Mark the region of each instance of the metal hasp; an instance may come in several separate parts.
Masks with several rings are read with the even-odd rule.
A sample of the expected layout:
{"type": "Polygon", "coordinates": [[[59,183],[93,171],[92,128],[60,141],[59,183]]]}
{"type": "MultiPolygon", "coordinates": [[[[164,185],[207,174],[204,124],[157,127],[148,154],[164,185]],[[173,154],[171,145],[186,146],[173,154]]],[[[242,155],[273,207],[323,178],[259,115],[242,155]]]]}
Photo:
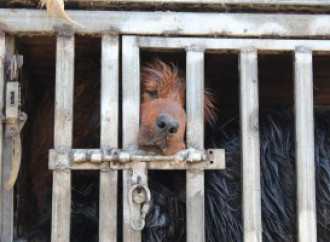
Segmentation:
{"type": "Polygon", "coordinates": [[[20,85],[18,81],[18,69],[22,67],[23,63],[23,56],[18,55],[14,55],[10,63],[7,63],[8,68],[7,69],[6,97],[5,115],[2,120],[5,124],[5,137],[10,139],[9,144],[6,148],[10,150],[11,158],[11,170],[6,182],[5,187],[6,190],[11,190],[16,182],[21,162],[22,151],[21,138],[20,134],[23,127],[27,119],[27,115],[21,111],[21,90],[20,85]]]}
{"type": "Polygon", "coordinates": [[[67,168],[75,170],[96,169],[102,169],[105,163],[110,163],[110,168],[114,170],[127,169],[131,169],[134,163],[141,162],[146,162],[146,169],[157,170],[187,170],[191,169],[210,170],[216,170],[225,169],[225,153],[224,149],[217,149],[199,150],[190,148],[183,150],[174,155],[168,156],[148,154],[141,150],[106,149],[75,149],[69,150],[64,154],[55,149],[51,149],[49,152],[49,157],[50,161],[49,165],[49,169],[53,169],[63,167],[63,159],[67,160],[69,164],[67,168]]]}
{"type": "Polygon", "coordinates": [[[135,231],[140,231],[144,229],[145,223],[145,217],[149,210],[150,206],[151,194],[149,189],[147,185],[147,171],[145,162],[139,162],[132,165],[131,172],[131,186],[128,192],[127,197],[130,207],[130,223],[131,229],[135,231]]]}
{"type": "Polygon", "coordinates": [[[161,169],[176,170],[180,169],[189,170],[217,170],[225,168],[225,153],[223,149],[213,149],[205,150],[189,149],[183,150],[174,155],[168,156],[148,154],[140,150],[103,149],[72,149],[64,153],[51,148],[49,153],[50,163],[50,169],[63,168],[63,160],[70,164],[67,168],[72,169],[86,169],[95,166],[102,170],[105,165],[110,163],[110,169],[115,170],[122,169],[128,171],[131,182],[127,194],[127,198],[129,205],[130,221],[129,221],[131,229],[135,231],[142,231],[145,225],[145,218],[150,206],[151,194],[147,184],[147,173],[148,169],[161,169]],[[90,167],[85,165],[91,165],[90,167]]]}

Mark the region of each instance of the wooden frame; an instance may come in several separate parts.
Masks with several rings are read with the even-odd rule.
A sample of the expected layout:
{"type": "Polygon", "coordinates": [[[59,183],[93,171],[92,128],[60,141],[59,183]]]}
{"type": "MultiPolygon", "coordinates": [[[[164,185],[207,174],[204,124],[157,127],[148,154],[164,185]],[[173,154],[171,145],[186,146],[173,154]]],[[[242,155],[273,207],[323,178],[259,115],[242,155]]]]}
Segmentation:
{"type": "Polygon", "coordinates": [[[257,50],[264,51],[289,51],[295,54],[295,103],[296,125],[296,143],[297,183],[298,225],[297,229],[299,242],[316,241],[317,235],[316,227],[315,186],[314,139],[313,104],[312,51],[330,52],[330,40],[310,40],[228,39],[189,38],[149,37],[139,37],[138,41],[141,48],[161,50],[176,49],[201,49],[205,51],[214,51],[233,50],[240,51],[240,107],[241,129],[243,188],[243,209],[244,241],[262,241],[260,178],[259,119],[257,54],[257,50]]]}
{"type": "MultiPolygon", "coordinates": [[[[295,52],[295,96],[297,160],[298,236],[300,241],[316,241],[315,184],[314,171],[312,69],[312,51],[330,52],[330,40],[323,40],[229,39],[205,38],[205,36],[256,37],[298,37],[327,38],[330,34],[330,16],[325,15],[263,14],[194,13],[144,12],[67,11],[73,19],[86,27],[70,26],[69,30],[79,34],[103,34],[102,41],[103,50],[102,61],[102,84],[105,91],[111,88],[118,89],[118,56],[108,57],[108,51],[118,52],[119,46],[119,38],[110,34],[161,35],[187,35],[204,36],[204,38],[154,37],[124,36],[123,55],[123,125],[125,129],[123,140],[125,148],[136,148],[139,125],[139,48],[154,49],[187,49],[187,93],[197,98],[201,96],[202,90],[203,66],[204,52],[229,50],[240,51],[241,86],[248,90],[247,93],[241,92],[241,120],[244,192],[250,192],[251,196],[243,195],[244,211],[244,241],[261,241],[260,182],[258,125],[257,51],[286,51],[295,52]],[[111,83],[107,77],[109,73],[115,82],[111,83]],[[252,138],[252,143],[246,144],[247,137],[252,138]],[[189,89],[192,84],[200,89],[189,89]],[[248,116],[253,116],[253,122],[249,122],[248,116]],[[110,63],[117,64],[110,69],[110,63]],[[254,150],[249,153],[245,150],[254,150]]],[[[55,133],[55,148],[59,154],[63,154],[61,163],[55,164],[53,193],[53,210],[52,241],[69,241],[70,216],[66,212],[70,210],[70,164],[66,158],[67,150],[71,148],[74,38],[70,33],[69,36],[58,35],[58,52],[56,81],[57,85],[55,133]],[[67,89],[59,95],[60,89],[67,89]]],[[[48,18],[43,10],[18,10],[0,9],[0,30],[12,34],[55,34],[67,28],[62,21],[59,25],[57,19],[48,18]]],[[[196,200],[188,202],[187,211],[199,209],[195,216],[188,212],[188,241],[204,241],[204,230],[191,230],[189,225],[196,226],[196,218],[204,220],[202,198],[196,200]]],[[[203,147],[202,143],[189,134],[191,125],[201,127],[203,114],[201,109],[202,99],[197,99],[196,113],[192,111],[194,104],[187,100],[188,129],[187,138],[189,146],[203,147]]],[[[100,197],[105,201],[114,201],[103,191],[116,186],[117,174],[105,164],[101,172],[101,190],[100,197]]],[[[106,140],[106,128],[118,125],[116,118],[109,122],[109,109],[102,105],[102,129],[101,142],[102,146],[117,145],[116,131],[110,131],[114,136],[113,140],[106,140]]],[[[203,193],[202,171],[187,171],[187,198],[191,197],[197,192],[203,193]],[[198,186],[190,187],[190,182],[198,186]]],[[[108,212],[100,221],[100,239],[106,242],[109,237],[116,236],[114,224],[112,220],[112,232],[106,232],[105,224],[111,223],[108,212]]],[[[129,225],[124,223],[124,241],[141,241],[141,233],[130,230],[129,225]]],[[[118,97],[113,93],[115,101],[108,99],[104,92],[101,100],[114,107],[118,106],[118,97]]],[[[128,171],[123,171],[124,193],[125,195],[130,185],[128,171]]],[[[3,57],[4,40],[0,34],[0,62],[3,57]]],[[[113,203],[99,209],[113,211],[117,205],[113,203]]],[[[127,198],[124,196],[124,220],[127,221],[127,198]]],[[[4,66],[0,65],[0,86],[2,79],[4,66]]],[[[115,107],[112,117],[118,117],[117,109],[115,107]]],[[[203,137],[203,131],[199,130],[198,138],[203,137]]],[[[305,4],[311,4],[311,1],[305,0],[305,4]]],[[[313,1],[322,4],[326,1],[313,1]]]]}
{"type": "MultiPolygon", "coordinates": [[[[73,167],[70,159],[72,132],[73,74],[74,44],[74,39],[72,35],[66,36],[59,35],[57,39],[57,63],[55,119],[55,149],[50,152],[50,166],[54,171],[53,196],[52,241],[69,241],[70,227],[70,215],[69,211],[71,200],[71,175],[70,171],[73,167]]],[[[105,34],[102,38],[102,68],[101,117],[101,146],[106,149],[117,145],[118,87],[118,54],[119,46],[118,37],[105,34]]],[[[123,58],[123,125],[124,129],[123,140],[124,149],[137,149],[137,136],[139,129],[140,85],[139,68],[139,51],[138,36],[123,36],[123,50],[125,54],[123,58]]],[[[187,95],[195,97],[187,99],[187,130],[188,147],[203,149],[203,124],[204,120],[203,109],[204,54],[202,49],[190,48],[187,53],[188,82],[187,95]],[[195,135],[197,130],[200,135],[195,135]]],[[[188,241],[204,241],[204,226],[200,226],[200,223],[204,224],[204,181],[203,164],[199,166],[182,166],[183,170],[188,167],[187,176],[187,196],[191,198],[187,204],[188,224],[188,241]]],[[[106,241],[117,237],[116,230],[116,220],[113,215],[116,219],[117,172],[108,162],[97,167],[101,170],[100,185],[100,240],[106,241]]],[[[142,162],[134,164],[123,171],[123,200],[124,214],[123,237],[124,241],[141,241],[141,232],[132,230],[130,222],[132,217],[131,211],[139,211],[140,205],[135,204],[137,209],[131,210],[127,195],[129,190],[135,183],[134,171],[146,173],[146,163],[142,162]]],[[[224,163],[224,153],[221,153],[220,165],[224,163]]],[[[147,185],[147,175],[144,174],[143,182],[147,185]]],[[[82,169],[94,169],[90,166],[82,166],[82,169]]],[[[162,167],[156,163],[149,163],[157,167],[162,167]]],[[[164,165],[163,169],[171,168],[164,165]]],[[[139,216],[139,213],[132,216],[139,216]]]]}

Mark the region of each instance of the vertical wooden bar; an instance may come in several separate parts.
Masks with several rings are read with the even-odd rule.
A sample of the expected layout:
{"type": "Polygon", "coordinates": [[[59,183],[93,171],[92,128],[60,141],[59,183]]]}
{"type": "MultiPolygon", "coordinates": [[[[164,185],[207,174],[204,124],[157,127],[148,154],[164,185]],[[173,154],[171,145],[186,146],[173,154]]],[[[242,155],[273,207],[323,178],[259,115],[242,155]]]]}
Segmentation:
{"type": "Polygon", "coordinates": [[[298,240],[301,242],[317,242],[316,216],[315,180],[314,144],[314,131],[313,108],[313,82],[312,59],[312,52],[310,49],[303,47],[297,47],[295,51],[295,112],[296,156],[297,182],[297,200],[298,240]]]}
{"type": "MultiPolygon", "coordinates": [[[[204,51],[201,49],[188,49],[186,57],[186,79],[187,83],[186,100],[187,126],[187,145],[189,148],[204,149],[204,69],[204,51]]],[[[204,170],[189,170],[185,173],[187,174],[186,185],[186,204],[187,228],[187,241],[192,242],[200,242],[205,241],[205,230],[204,207],[204,170]]]]}
{"type": "MultiPolygon", "coordinates": [[[[137,140],[139,129],[140,103],[140,61],[138,39],[134,36],[125,36],[123,39],[122,53],[123,53],[122,59],[123,75],[123,147],[126,149],[137,149],[137,140]]],[[[132,210],[130,207],[128,200],[128,191],[130,188],[132,183],[131,176],[133,171],[123,170],[123,242],[141,242],[141,231],[133,231],[130,226],[130,214],[132,210]]]]}
{"type": "MultiPolygon", "coordinates": [[[[0,241],[7,242],[13,241],[14,235],[14,196],[13,189],[8,191],[4,187],[7,180],[11,171],[12,145],[11,146],[12,141],[10,137],[3,139],[3,127],[1,123],[0,136],[1,141],[0,145],[1,169],[1,198],[1,209],[0,213],[1,219],[1,234],[0,241]]],[[[5,63],[11,60],[15,52],[15,38],[11,36],[0,35],[0,97],[0,111],[2,114],[5,103],[4,104],[5,96],[4,98],[5,82],[5,63]]]]}
{"type": "Polygon", "coordinates": [[[258,86],[257,52],[254,47],[246,47],[241,49],[239,66],[240,68],[240,122],[242,162],[242,172],[243,180],[242,184],[243,192],[243,213],[244,235],[244,241],[249,242],[262,241],[261,207],[260,180],[260,155],[259,120],[259,109],[258,86]]]}
{"type": "Polygon", "coordinates": [[[55,112],[54,145],[61,158],[60,164],[57,164],[53,172],[53,186],[52,209],[52,227],[51,238],[52,242],[70,242],[70,226],[71,204],[71,173],[69,168],[69,160],[66,155],[72,145],[72,134],[73,112],[74,70],[74,35],[66,36],[57,35],[56,75],[55,112]]]}
{"type": "MultiPolygon", "coordinates": [[[[118,81],[119,61],[119,36],[106,34],[102,36],[102,58],[101,85],[101,147],[104,149],[113,148],[117,148],[118,144],[118,101],[119,85],[118,81]]],[[[117,182],[118,175],[116,170],[111,170],[108,163],[104,163],[100,173],[100,179],[99,230],[99,238],[100,242],[117,241],[117,182]]]]}
{"type": "MultiPolygon", "coordinates": [[[[5,61],[6,47],[5,34],[0,32],[0,112],[3,112],[4,102],[4,95],[5,75],[5,61]]],[[[2,225],[5,220],[4,221],[3,211],[2,207],[4,202],[4,195],[3,197],[4,187],[5,181],[3,181],[4,175],[2,174],[3,170],[3,126],[1,122],[0,127],[0,237],[2,241],[2,225]]]]}

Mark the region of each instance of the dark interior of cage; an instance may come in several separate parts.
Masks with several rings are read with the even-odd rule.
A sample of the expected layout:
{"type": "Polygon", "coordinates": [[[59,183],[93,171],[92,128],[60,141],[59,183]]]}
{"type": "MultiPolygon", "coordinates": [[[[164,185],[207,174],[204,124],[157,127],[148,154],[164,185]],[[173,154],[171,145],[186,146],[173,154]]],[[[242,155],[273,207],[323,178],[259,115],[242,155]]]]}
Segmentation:
{"type": "MultiPolygon", "coordinates": [[[[50,205],[51,179],[43,174],[48,165],[48,149],[52,148],[53,133],[55,73],[56,57],[56,36],[40,37],[27,36],[18,38],[17,43],[19,53],[24,56],[23,81],[23,108],[29,117],[23,133],[23,158],[15,193],[16,202],[15,215],[15,226],[17,238],[39,226],[46,210],[39,210],[50,205]],[[38,199],[35,193],[42,193],[38,199]],[[39,184],[33,184],[36,180],[39,184]]],[[[99,119],[100,99],[101,37],[75,36],[75,75],[73,137],[72,148],[100,148],[100,132],[99,119]]],[[[216,122],[210,125],[205,124],[205,148],[212,147],[220,148],[213,135],[219,133],[239,117],[239,51],[211,52],[205,51],[205,88],[212,94],[216,108],[216,122]]],[[[260,113],[264,110],[287,110],[292,111],[294,106],[294,57],[293,52],[269,53],[259,52],[258,58],[259,93],[260,113]]],[[[80,226],[89,226],[88,232],[98,234],[97,216],[98,210],[98,171],[72,171],[72,218],[76,217],[76,223],[80,226]],[[87,213],[90,217],[79,216],[79,213],[87,213]],[[79,189],[74,188],[79,184],[79,189]],[[88,219],[95,222],[91,223],[88,219]]],[[[330,72],[328,67],[330,63],[330,56],[316,53],[313,57],[314,84],[313,88],[315,109],[326,110],[330,102],[330,72]]],[[[185,194],[185,171],[149,171],[149,178],[164,185],[176,196],[184,202],[185,194]]],[[[187,69],[185,50],[140,50],[141,66],[158,58],[167,63],[171,63],[183,70],[187,69]]],[[[239,163],[235,165],[227,163],[227,169],[236,169],[235,174],[229,184],[237,193],[241,193],[241,172],[239,163]]],[[[234,199],[233,203],[241,221],[241,202],[234,199]]],[[[121,221],[121,194],[119,193],[118,204],[118,221],[121,221]]],[[[295,204],[295,189],[288,191],[293,204],[295,204]]],[[[119,147],[121,147],[121,134],[122,128],[120,123],[119,132],[119,147]]],[[[220,176],[227,177],[226,171],[219,171],[220,176]]],[[[292,167],[291,180],[295,179],[294,167],[292,167]]],[[[119,242],[121,238],[120,224],[118,229],[119,242]]],[[[71,237],[75,237],[75,232],[72,228],[71,237]]],[[[295,215],[295,205],[290,208],[295,215]]],[[[119,89],[120,99],[119,107],[121,107],[121,92],[119,89]]],[[[262,182],[262,189],[268,186],[262,182]]],[[[229,200],[230,194],[223,194],[229,200]]],[[[122,186],[119,180],[119,191],[122,186]]],[[[123,120],[120,113],[119,121],[123,120]]],[[[297,236],[294,230],[292,236],[297,236]]],[[[205,216],[212,216],[208,212],[205,216]]]]}

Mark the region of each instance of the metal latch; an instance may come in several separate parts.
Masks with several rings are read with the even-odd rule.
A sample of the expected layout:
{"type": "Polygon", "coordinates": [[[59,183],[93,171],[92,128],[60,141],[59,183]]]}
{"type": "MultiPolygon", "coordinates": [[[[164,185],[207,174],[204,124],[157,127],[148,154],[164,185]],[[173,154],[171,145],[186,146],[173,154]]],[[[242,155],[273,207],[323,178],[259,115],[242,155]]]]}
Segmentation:
{"type": "MultiPolygon", "coordinates": [[[[199,150],[190,148],[181,151],[173,155],[166,156],[162,155],[154,155],[146,153],[141,150],[133,150],[111,149],[104,150],[96,149],[91,149],[87,150],[83,149],[75,149],[70,151],[70,163],[77,167],[86,163],[91,163],[95,165],[100,165],[105,162],[109,162],[112,169],[129,169],[134,162],[147,162],[147,169],[210,169],[215,170],[220,169],[224,169],[225,163],[224,164],[225,156],[224,149],[217,149],[199,150]]],[[[56,158],[58,152],[55,150],[50,150],[50,157],[56,158]]],[[[54,163],[51,169],[57,166],[54,163]]]]}
{"type": "Polygon", "coordinates": [[[138,162],[140,163],[135,163],[132,167],[131,186],[128,192],[128,201],[130,209],[130,225],[132,230],[139,231],[143,230],[145,223],[145,217],[149,210],[150,206],[151,194],[149,189],[147,185],[147,179],[146,175],[147,171],[146,167],[146,163],[142,162],[138,162]]]}
{"type": "Polygon", "coordinates": [[[148,153],[142,150],[128,149],[106,148],[108,149],[69,149],[64,151],[59,149],[51,149],[49,152],[49,169],[103,169],[105,165],[111,169],[131,171],[125,179],[128,189],[125,191],[129,210],[129,221],[131,229],[135,231],[142,231],[145,225],[145,219],[150,207],[151,194],[147,182],[147,172],[149,169],[164,170],[189,170],[193,171],[208,170],[217,170],[225,168],[225,153],[223,149],[217,149],[199,150],[191,148],[183,150],[173,155],[166,156],[148,153]],[[62,165],[64,160],[66,165],[62,165]]]}
{"type": "Polygon", "coordinates": [[[5,189],[8,190],[12,189],[17,179],[18,173],[20,168],[22,152],[21,138],[20,135],[22,129],[27,119],[27,115],[21,111],[21,92],[20,85],[18,81],[18,69],[22,67],[23,63],[23,57],[14,55],[11,61],[8,66],[7,71],[8,76],[6,84],[6,95],[5,112],[5,116],[1,119],[5,124],[5,137],[10,139],[9,143],[5,143],[9,146],[5,148],[11,150],[11,162],[12,166],[10,174],[8,179],[5,185],[5,189]]]}

